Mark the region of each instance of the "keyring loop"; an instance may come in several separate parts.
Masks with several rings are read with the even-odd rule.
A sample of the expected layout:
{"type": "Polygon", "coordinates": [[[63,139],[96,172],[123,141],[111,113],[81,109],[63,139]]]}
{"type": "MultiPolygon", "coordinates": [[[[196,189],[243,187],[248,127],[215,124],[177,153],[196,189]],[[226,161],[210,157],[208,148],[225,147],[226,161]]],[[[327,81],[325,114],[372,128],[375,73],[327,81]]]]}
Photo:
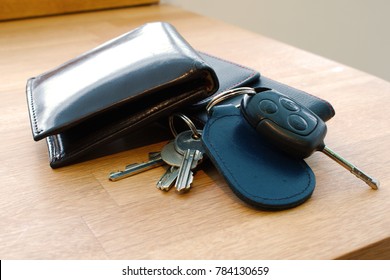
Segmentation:
{"type": "Polygon", "coordinates": [[[194,124],[191,120],[190,118],[189,118],[185,115],[181,113],[175,113],[169,117],[169,126],[171,131],[175,138],[178,134],[173,124],[174,117],[180,117],[188,126],[192,132],[193,133],[193,137],[194,139],[198,139],[201,138],[201,135],[194,124]]]}
{"type": "Polygon", "coordinates": [[[256,92],[254,88],[248,87],[241,87],[237,88],[224,91],[213,97],[210,101],[206,107],[206,110],[209,115],[210,111],[214,106],[223,101],[231,98],[237,96],[245,94],[253,95],[257,93],[256,92]]]}

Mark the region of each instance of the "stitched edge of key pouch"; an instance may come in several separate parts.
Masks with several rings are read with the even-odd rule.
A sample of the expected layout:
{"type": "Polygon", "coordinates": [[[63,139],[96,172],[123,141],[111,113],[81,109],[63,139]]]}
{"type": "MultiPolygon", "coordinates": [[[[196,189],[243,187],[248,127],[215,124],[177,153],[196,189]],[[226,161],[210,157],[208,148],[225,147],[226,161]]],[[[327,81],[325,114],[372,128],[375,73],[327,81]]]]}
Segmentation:
{"type": "Polygon", "coordinates": [[[204,140],[203,143],[209,157],[223,177],[228,181],[228,185],[239,198],[245,202],[251,205],[264,210],[281,210],[291,208],[301,204],[311,197],[315,186],[315,177],[310,168],[303,160],[296,160],[296,162],[302,169],[306,177],[305,184],[303,184],[299,191],[291,195],[279,197],[270,197],[258,195],[255,195],[247,191],[247,189],[237,178],[235,174],[222,154],[227,152],[224,150],[220,150],[217,146],[213,144],[212,137],[210,134],[215,124],[223,119],[235,117],[235,123],[233,120],[229,120],[229,124],[233,126],[233,123],[237,124],[241,123],[243,117],[239,111],[221,116],[215,116],[209,120],[203,132],[203,136],[204,140]],[[297,197],[297,201],[293,199],[297,197]]]}

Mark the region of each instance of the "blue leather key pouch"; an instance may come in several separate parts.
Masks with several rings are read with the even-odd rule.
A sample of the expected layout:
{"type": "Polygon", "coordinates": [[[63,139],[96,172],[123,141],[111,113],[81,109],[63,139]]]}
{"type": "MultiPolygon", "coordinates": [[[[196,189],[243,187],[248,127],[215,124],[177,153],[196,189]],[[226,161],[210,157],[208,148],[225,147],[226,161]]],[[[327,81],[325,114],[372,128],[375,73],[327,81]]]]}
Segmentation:
{"type": "Polygon", "coordinates": [[[220,173],[225,179],[232,190],[240,199],[257,208],[268,210],[280,210],[294,207],[306,201],[313,193],[315,186],[315,177],[311,169],[304,160],[293,158],[275,149],[250,126],[239,109],[232,105],[222,105],[213,107],[210,112],[209,119],[203,129],[202,140],[208,156],[220,173]]]}
{"type": "Polygon", "coordinates": [[[311,169],[304,160],[291,157],[275,148],[250,125],[237,107],[241,102],[242,96],[234,96],[220,102],[207,113],[206,106],[216,97],[224,92],[241,87],[261,87],[274,89],[299,102],[314,112],[324,121],[331,119],[335,113],[333,107],[327,101],[300,90],[281,83],[261,75],[256,71],[244,66],[202,53],[202,56],[215,70],[220,82],[220,88],[215,94],[194,104],[186,113],[197,125],[199,129],[203,127],[202,142],[208,156],[225,180],[230,188],[240,199],[257,208],[265,210],[281,210],[290,208],[301,204],[311,197],[315,187],[315,175],[311,169]]]}

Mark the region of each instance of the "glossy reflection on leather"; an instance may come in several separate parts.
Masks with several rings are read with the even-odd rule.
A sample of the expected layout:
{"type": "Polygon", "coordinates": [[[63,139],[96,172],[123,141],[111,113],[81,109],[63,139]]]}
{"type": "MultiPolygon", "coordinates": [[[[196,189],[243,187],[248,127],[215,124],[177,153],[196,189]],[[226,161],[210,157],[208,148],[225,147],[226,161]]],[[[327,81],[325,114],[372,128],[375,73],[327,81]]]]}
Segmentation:
{"type": "Polygon", "coordinates": [[[100,146],[109,143],[122,136],[128,137],[132,132],[169,115],[176,110],[210,96],[218,89],[218,80],[214,71],[182,37],[171,24],[158,22],[144,25],[73,59],[54,69],[29,80],[27,84],[27,93],[32,131],[35,140],[46,138],[48,146],[51,167],[58,167],[68,164],[100,146]]]}
{"type": "MultiPolygon", "coordinates": [[[[39,140],[51,134],[59,133],[80,122],[113,107],[147,96],[151,100],[155,97],[148,96],[152,93],[159,94],[157,90],[173,85],[184,84],[188,81],[197,80],[197,88],[191,88],[191,91],[197,91],[204,97],[216,90],[218,82],[213,71],[175,30],[172,26],[166,23],[150,23],[106,43],[50,71],[28,81],[28,94],[30,101],[30,109],[33,121],[34,139],[39,140]]],[[[182,92],[178,91],[175,95],[179,96],[182,92]]],[[[188,87],[184,90],[188,92],[188,87]]]]}

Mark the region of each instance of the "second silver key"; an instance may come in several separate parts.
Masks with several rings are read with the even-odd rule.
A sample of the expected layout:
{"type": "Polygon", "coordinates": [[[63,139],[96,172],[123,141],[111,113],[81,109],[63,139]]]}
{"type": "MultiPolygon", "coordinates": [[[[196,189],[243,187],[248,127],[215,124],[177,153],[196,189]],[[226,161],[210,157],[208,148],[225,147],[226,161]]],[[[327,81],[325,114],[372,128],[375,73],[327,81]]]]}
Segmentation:
{"type": "Polygon", "coordinates": [[[193,131],[189,130],[190,131],[184,131],[177,135],[175,139],[175,149],[178,153],[183,155],[183,160],[180,166],[179,173],[177,178],[175,187],[178,192],[183,192],[189,190],[191,186],[193,179],[193,170],[202,162],[204,152],[205,152],[201,142],[201,138],[200,136],[202,132],[201,130],[198,130],[198,135],[194,135],[193,131]]]}
{"type": "Polygon", "coordinates": [[[165,163],[169,165],[170,166],[157,183],[156,186],[159,190],[169,191],[170,189],[174,184],[177,178],[179,172],[179,168],[183,160],[183,155],[179,154],[176,150],[174,141],[170,142],[164,146],[161,152],[161,157],[165,163]]]}
{"type": "Polygon", "coordinates": [[[178,192],[184,192],[189,190],[193,181],[193,171],[192,171],[198,164],[202,158],[202,153],[198,150],[193,150],[187,149],[184,154],[182,163],[179,169],[178,174],[176,181],[175,187],[178,192]]]}
{"type": "Polygon", "coordinates": [[[156,185],[157,188],[161,190],[168,191],[169,191],[175,182],[177,178],[179,172],[179,168],[175,166],[170,166],[159,180],[156,185]]]}
{"type": "Polygon", "coordinates": [[[109,175],[109,180],[114,181],[115,181],[126,178],[153,168],[160,166],[164,164],[164,162],[162,159],[160,154],[159,153],[156,155],[152,156],[150,160],[146,162],[141,163],[137,163],[131,164],[126,166],[125,170],[121,171],[111,172],[109,175]]]}

